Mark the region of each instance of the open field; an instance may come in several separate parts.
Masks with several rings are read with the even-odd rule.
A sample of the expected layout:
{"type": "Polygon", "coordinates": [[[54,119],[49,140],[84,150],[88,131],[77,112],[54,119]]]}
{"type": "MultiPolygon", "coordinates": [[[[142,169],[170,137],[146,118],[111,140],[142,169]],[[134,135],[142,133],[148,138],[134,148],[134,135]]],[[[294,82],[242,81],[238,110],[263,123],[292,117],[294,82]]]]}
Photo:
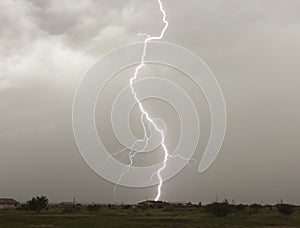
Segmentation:
{"type": "Polygon", "coordinates": [[[280,213],[275,209],[269,208],[256,209],[248,208],[228,214],[226,217],[218,217],[205,211],[202,207],[190,208],[159,208],[161,209],[123,208],[119,207],[113,208],[103,206],[94,210],[89,210],[85,207],[81,207],[73,211],[66,210],[58,207],[49,208],[48,210],[38,214],[32,212],[16,210],[0,210],[0,228],[36,228],[40,227],[75,228],[112,227],[190,227],[278,227],[300,227],[300,208],[296,209],[293,214],[287,216],[280,213]]]}

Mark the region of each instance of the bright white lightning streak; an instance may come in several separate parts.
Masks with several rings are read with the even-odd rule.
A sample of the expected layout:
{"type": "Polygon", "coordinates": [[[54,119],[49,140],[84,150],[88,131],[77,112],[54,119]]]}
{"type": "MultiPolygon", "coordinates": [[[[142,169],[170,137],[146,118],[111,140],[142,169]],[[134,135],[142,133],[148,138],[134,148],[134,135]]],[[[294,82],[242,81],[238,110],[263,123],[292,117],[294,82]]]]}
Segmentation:
{"type": "MultiPolygon", "coordinates": [[[[141,112],[141,123],[143,127],[144,133],[144,137],[134,142],[130,148],[129,157],[130,163],[125,167],[124,171],[120,176],[114,189],[114,197],[116,200],[116,188],[121,180],[133,166],[133,160],[136,154],[143,152],[146,148],[148,144],[149,138],[144,121],[144,117],[149,123],[149,125],[152,125],[155,129],[161,136],[161,145],[164,151],[164,155],[163,166],[153,173],[149,181],[145,183],[151,182],[154,176],[157,175],[159,179],[159,184],[157,189],[157,193],[155,201],[159,200],[161,194],[161,190],[163,182],[161,175],[161,173],[166,167],[167,162],[168,158],[178,158],[187,161],[189,165],[191,160],[195,159],[185,158],[180,155],[170,155],[166,146],[165,141],[164,131],[158,127],[150,116],[145,109],[138,97],[133,85],[134,82],[137,78],[137,76],[142,67],[147,67],[144,60],[146,55],[147,45],[149,41],[162,39],[168,27],[168,22],[166,19],[166,13],[163,8],[161,0],[157,0],[159,4],[160,10],[163,15],[162,19],[165,25],[161,32],[160,36],[155,37],[151,37],[150,35],[142,33],[137,34],[140,36],[148,36],[144,41],[143,51],[140,63],[135,69],[134,76],[130,78],[130,88],[135,100],[138,104],[139,108],[141,112]],[[134,146],[139,142],[146,142],[142,150],[134,151],[134,146]]],[[[114,153],[116,155],[124,151],[124,149],[114,153]]]]}
{"type": "MultiPolygon", "coordinates": [[[[145,59],[148,41],[149,42],[153,40],[158,40],[162,39],[167,29],[169,24],[167,20],[166,19],[166,13],[163,7],[161,0],[157,0],[159,4],[160,10],[163,14],[163,18],[162,19],[165,25],[160,34],[161,35],[156,37],[148,36],[144,41],[143,51],[140,63],[135,69],[134,76],[130,78],[130,85],[131,91],[138,105],[141,112],[141,121],[144,131],[144,141],[146,138],[146,142],[149,138],[146,129],[144,121],[144,117],[151,124],[160,135],[161,137],[161,145],[163,149],[164,153],[164,155],[163,166],[156,171],[157,175],[159,179],[159,184],[157,190],[157,194],[155,200],[155,201],[159,200],[159,199],[161,195],[161,189],[163,182],[161,175],[161,172],[166,168],[166,164],[169,156],[168,150],[166,146],[165,141],[164,131],[157,126],[156,124],[147,112],[139,99],[135,90],[133,84],[136,79],[139,72],[142,67],[145,66],[145,59]]],[[[134,156],[136,153],[131,154],[129,155],[130,159],[130,165],[132,165],[132,160],[134,156]]]]}

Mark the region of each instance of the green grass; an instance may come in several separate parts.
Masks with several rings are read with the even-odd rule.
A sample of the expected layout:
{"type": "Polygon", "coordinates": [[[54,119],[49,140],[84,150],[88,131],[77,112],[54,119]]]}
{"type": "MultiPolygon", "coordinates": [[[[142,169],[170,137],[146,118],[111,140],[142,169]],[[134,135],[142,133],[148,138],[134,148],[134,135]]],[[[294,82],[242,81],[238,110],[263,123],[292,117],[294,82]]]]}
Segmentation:
{"type": "Polygon", "coordinates": [[[52,208],[39,214],[25,211],[11,210],[0,210],[0,228],[45,228],[49,227],[58,228],[71,228],[116,227],[120,228],[141,227],[145,228],[150,227],[239,227],[300,227],[300,211],[296,210],[292,215],[286,216],[278,213],[276,209],[271,210],[265,209],[260,209],[255,211],[248,208],[240,212],[235,212],[225,217],[220,218],[204,212],[202,208],[179,209],[148,209],[144,210],[140,209],[123,209],[119,208],[115,209],[110,209],[105,207],[97,211],[91,212],[83,208],[78,211],[65,213],[61,208],[52,208]]]}

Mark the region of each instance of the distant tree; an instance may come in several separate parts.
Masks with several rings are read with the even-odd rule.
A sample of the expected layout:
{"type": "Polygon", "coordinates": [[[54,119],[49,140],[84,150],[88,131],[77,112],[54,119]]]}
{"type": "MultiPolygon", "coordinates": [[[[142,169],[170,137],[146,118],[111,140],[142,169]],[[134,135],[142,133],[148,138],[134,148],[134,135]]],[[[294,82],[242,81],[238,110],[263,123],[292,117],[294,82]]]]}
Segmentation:
{"type": "Polygon", "coordinates": [[[276,206],[278,211],[281,213],[285,215],[289,215],[293,213],[294,211],[294,209],[292,205],[286,204],[279,204],[277,205],[276,206]]]}
{"type": "Polygon", "coordinates": [[[26,205],[29,210],[34,211],[37,213],[39,213],[43,210],[47,208],[48,204],[48,198],[44,196],[39,196],[41,197],[34,197],[30,200],[26,202],[26,205]]]}

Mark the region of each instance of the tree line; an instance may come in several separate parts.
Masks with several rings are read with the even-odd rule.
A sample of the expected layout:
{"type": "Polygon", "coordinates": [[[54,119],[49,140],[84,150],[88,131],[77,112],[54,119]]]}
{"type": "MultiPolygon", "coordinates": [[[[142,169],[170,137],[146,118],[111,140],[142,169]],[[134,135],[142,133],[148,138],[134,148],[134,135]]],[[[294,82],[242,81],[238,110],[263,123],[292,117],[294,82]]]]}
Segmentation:
{"type": "MultiPolygon", "coordinates": [[[[192,204],[187,207],[196,207],[201,208],[205,212],[210,213],[218,217],[224,217],[231,213],[234,213],[244,211],[248,209],[253,213],[257,213],[259,209],[264,209],[273,210],[274,208],[279,212],[287,216],[291,215],[295,210],[296,206],[288,204],[282,203],[274,205],[262,205],[257,203],[248,205],[244,204],[230,204],[226,199],[222,202],[216,202],[209,204],[203,206],[200,202],[198,205],[192,204]]],[[[40,214],[43,210],[47,210],[49,206],[49,199],[45,196],[37,196],[29,200],[24,204],[22,204],[18,209],[32,211],[40,214]]],[[[95,211],[100,210],[101,206],[96,204],[92,204],[85,207],[90,211],[95,211]]],[[[136,206],[132,205],[114,205],[114,207],[119,207],[122,209],[129,209],[136,206]]],[[[112,208],[110,203],[109,205],[105,205],[109,208],[112,208]]],[[[81,206],[79,203],[75,206],[81,206]]]]}

